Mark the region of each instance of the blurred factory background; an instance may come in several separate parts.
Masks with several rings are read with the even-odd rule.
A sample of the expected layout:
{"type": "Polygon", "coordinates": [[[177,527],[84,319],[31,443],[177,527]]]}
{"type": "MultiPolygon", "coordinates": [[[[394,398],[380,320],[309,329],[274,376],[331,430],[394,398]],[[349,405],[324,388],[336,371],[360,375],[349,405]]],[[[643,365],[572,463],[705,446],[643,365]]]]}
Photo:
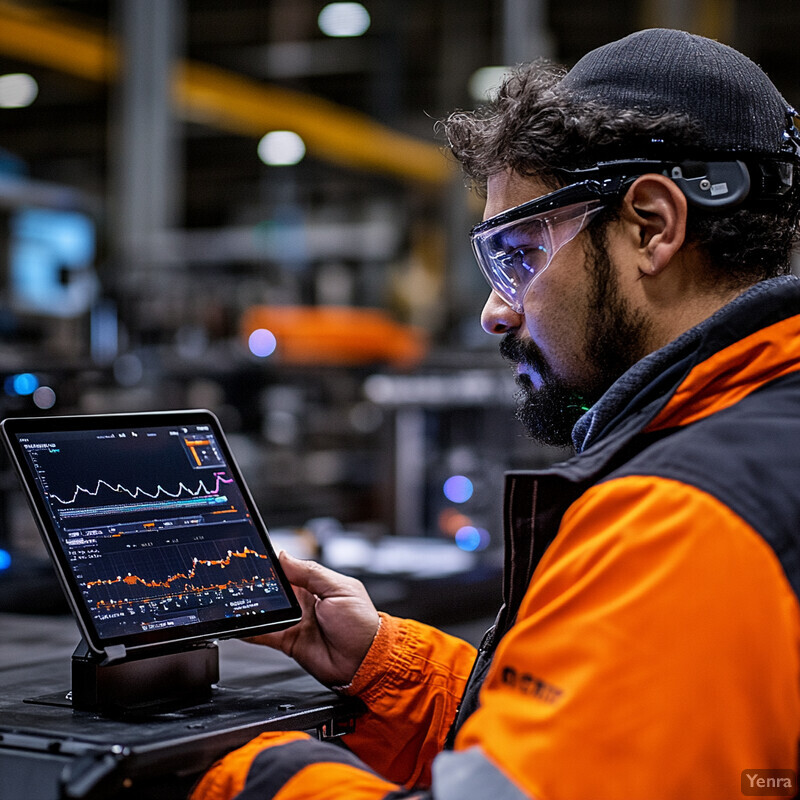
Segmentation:
{"type": "MultiPolygon", "coordinates": [[[[721,39],[743,50],[764,67],[791,103],[800,103],[794,32],[800,30],[800,5],[790,0],[571,0],[364,0],[363,4],[302,0],[1,0],[0,5],[0,416],[208,407],[219,415],[276,542],[371,579],[379,604],[438,621],[475,616],[499,597],[502,474],[508,468],[541,466],[556,456],[529,443],[513,419],[513,378],[477,319],[487,291],[468,250],[467,231],[482,213],[435,137],[435,121],[455,108],[474,107],[505,65],[544,56],[569,64],[591,48],[646,26],[677,27],[721,39]]],[[[5,460],[0,493],[0,610],[54,610],[62,607],[41,543],[5,460]]]]}

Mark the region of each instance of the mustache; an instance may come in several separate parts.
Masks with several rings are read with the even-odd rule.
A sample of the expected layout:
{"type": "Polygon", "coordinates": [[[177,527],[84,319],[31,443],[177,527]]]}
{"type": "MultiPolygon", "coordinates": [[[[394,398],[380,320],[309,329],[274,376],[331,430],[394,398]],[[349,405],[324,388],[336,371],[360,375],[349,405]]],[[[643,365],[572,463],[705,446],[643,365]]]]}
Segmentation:
{"type": "Polygon", "coordinates": [[[507,333],[500,342],[499,349],[501,355],[507,360],[517,364],[528,364],[541,373],[549,371],[549,367],[538,348],[533,341],[523,341],[517,337],[512,333],[507,333]]]}

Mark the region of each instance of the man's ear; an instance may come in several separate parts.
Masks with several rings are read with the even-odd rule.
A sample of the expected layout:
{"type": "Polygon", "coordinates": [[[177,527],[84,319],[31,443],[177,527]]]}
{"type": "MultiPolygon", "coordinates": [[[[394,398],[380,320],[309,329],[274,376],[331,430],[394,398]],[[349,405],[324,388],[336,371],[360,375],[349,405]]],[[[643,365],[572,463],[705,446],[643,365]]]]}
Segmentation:
{"type": "Polygon", "coordinates": [[[640,270],[646,274],[655,275],[665,268],[685,242],[687,214],[687,200],[674,182],[665,176],[655,173],[640,176],[631,186],[623,199],[621,214],[622,219],[629,227],[632,236],[638,236],[640,270]]]}

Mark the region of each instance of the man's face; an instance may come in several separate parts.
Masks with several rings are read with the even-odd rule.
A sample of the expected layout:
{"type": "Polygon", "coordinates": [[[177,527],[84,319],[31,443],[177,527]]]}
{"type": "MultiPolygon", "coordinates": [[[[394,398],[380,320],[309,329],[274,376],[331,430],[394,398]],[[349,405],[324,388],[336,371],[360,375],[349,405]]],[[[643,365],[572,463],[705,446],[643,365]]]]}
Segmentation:
{"type": "MultiPolygon", "coordinates": [[[[557,446],[568,446],[571,442],[571,431],[578,418],[591,407],[615,380],[646,353],[648,321],[629,301],[629,288],[621,276],[619,248],[614,247],[614,224],[607,229],[606,241],[594,243],[586,230],[558,252],[550,265],[526,290],[521,314],[513,311],[493,291],[482,313],[482,324],[487,331],[504,335],[500,348],[502,354],[514,364],[519,387],[517,415],[535,441],[557,446]]],[[[549,192],[546,187],[534,179],[504,173],[489,179],[485,218],[549,192]]]]}

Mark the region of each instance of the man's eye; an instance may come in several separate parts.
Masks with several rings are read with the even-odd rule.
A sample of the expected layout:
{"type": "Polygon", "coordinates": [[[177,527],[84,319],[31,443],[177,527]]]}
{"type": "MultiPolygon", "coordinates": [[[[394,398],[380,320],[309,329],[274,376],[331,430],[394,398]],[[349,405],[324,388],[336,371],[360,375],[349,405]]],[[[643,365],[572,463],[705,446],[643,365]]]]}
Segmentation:
{"type": "Polygon", "coordinates": [[[516,271],[520,271],[524,270],[532,274],[545,266],[547,259],[547,249],[540,245],[538,246],[529,246],[519,247],[510,252],[505,255],[504,260],[506,264],[516,271]]]}

